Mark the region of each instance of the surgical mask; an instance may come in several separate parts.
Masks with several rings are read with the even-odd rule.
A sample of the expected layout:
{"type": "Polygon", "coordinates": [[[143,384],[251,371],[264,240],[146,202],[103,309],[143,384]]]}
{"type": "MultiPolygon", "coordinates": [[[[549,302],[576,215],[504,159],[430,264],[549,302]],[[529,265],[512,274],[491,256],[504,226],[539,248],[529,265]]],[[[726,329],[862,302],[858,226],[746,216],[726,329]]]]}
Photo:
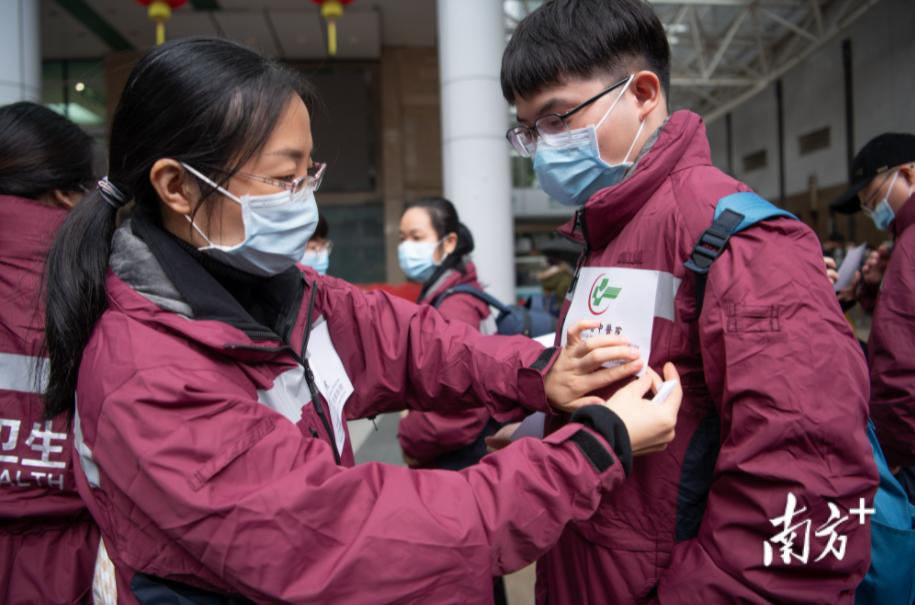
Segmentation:
{"type": "Polygon", "coordinates": [[[200,248],[200,251],[242,271],[261,276],[273,276],[285,271],[301,260],[308,241],[313,235],[318,222],[318,211],[312,187],[306,185],[296,192],[285,190],[273,194],[236,196],[190,166],[183,164],[185,168],[241,207],[244,232],[244,238],[240,243],[230,246],[214,244],[188,215],[187,220],[208,245],[200,248]]]}
{"type": "Polygon", "coordinates": [[[899,173],[898,170],[894,175],[887,190],[887,194],[875,205],[873,209],[865,207],[864,211],[872,220],[878,229],[886,231],[895,218],[895,214],[889,202],[888,197],[892,190],[899,173]]]}
{"type": "Polygon", "coordinates": [[[441,242],[421,242],[408,240],[400,243],[398,247],[398,256],[400,267],[408,279],[415,282],[423,283],[431,276],[438,264],[434,259],[434,252],[441,242]]]}
{"type": "Polygon", "coordinates": [[[302,259],[303,264],[312,268],[321,275],[326,275],[329,265],[329,257],[330,253],[328,249],[325,248],[320,250],[306,250],[306,251],[302,259]]]}
{"type": "Polygon", "coordinates": [[[616,184],[622,181],[633,164],[629,159],[644,127],[644,120],[640,124],[638,130],[622,162],[611,166],[601,158],[597,135],[599,129],[621,100],[632,80],[631,76],[609,109],[597,124],[552,135],[541,135],[534,155],[533,165],[541,187],[550,197],[566,206],[581,206],[596,191],[616,184]]]}

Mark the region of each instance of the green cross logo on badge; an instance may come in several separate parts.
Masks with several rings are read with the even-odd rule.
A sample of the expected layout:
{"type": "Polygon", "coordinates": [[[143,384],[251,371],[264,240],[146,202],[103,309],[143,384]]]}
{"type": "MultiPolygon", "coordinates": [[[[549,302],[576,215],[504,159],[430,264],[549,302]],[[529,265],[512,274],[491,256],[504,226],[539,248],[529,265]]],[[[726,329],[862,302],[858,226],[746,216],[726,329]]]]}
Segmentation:
{"type": "Polygon", "coordinates": [[[617,299],[621,291],[620,287],[611,286],[609,279],[605,274],[598,276],[591,288],[588,301],[589,308],[592,314],[599,315],[603,313],[607,310],[610,301],[617,299]]]}

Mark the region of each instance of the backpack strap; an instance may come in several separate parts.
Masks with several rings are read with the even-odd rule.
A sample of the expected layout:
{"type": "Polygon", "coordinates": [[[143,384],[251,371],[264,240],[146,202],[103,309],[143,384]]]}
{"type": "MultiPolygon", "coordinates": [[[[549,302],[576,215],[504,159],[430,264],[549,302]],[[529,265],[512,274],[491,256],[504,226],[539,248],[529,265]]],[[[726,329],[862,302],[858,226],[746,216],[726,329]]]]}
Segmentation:
{"type": "Polygon", "coordinates": [[[455,294],[468,294],[482,301],[497,310],[500,314],[506,314],[511,313],[511,309],[497,299],[485,292],[468,284],[461,284],[446,290],[437,296],[432,302],[433,307],[438,308],[445,299],[455,294]]]}
{"type": "Polygon", "coordinates": [[[772,204],[754,192],[738,192],[721,198],[716,205],[713,223],[702,235],[696,244],[690,257],[685,263],[685,267],[695,274],[696,319],[701,313],[708,273],[713,263],[723,252],[731,236],[760,222],[777,217],[786,217],[798,220],[793,214],[772,204]]]}

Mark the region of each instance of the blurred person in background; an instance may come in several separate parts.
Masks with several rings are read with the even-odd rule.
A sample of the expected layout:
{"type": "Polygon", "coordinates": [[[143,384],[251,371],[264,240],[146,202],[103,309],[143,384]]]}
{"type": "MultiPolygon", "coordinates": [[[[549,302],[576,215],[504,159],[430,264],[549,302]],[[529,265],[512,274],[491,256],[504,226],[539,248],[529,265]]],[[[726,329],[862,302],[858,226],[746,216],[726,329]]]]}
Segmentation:
{"type": "Polygon", "coordinates": [[[312,268],[321,275],[326,275],[329,267],[329,263],[330,255],[333,249],[333,243],[329,238],[329,227],[327,222],[323,215],[319,215],[318,221],[314,234],[308,242],[305,253],[302,260],[302,264],[312,268]]]}
{"type": "Polygon", "coordinates": [[[910,500],[915,501],[913,470],[915,463],[915,226],[915,134],[887,133],[876,137],[863,146],[853,160],[851,186],[831,206],[838,211],[847,213],[863,210],[880,230],[886,231],[893,237],[893,249],[883,245],[869,256],[862,270],[862,282],[868,293],[862,306],[873,304],[873,316],[868,346],[871,387],[870,414],[887,461],[909,493],[910,500]]]}
{"type": "MultiPolygon", "coordinates": [[[[408,206],[401,217],[398,255],[401,268],[409,280],[420,283],[422,288],[417,303],[431,305],[450,288],[461,285],[483,290],[477,278],[476,268],[470,257],[474,247],[472,235],[467,227],[461,223],[453,203],[443,198],[432,197],[422,199],[408,206]]],[[[485,438],[494,434],[501,426],[484,407],[469,407],[465,410],[454,412],[405,411],[398,425],[398,439],[406,462],[410,467],[460,470],[476,464],[487,452],[485,438]]],[[[446,319],[467,324],[476,329],[491,333],[493,323],[489,305],[467,293],[454,293],[441,300],[437,308],[446,319]]],[[[494,596],[496,604],[505,603],[504,585],[500,577],[494,581],[494,596]]]]}
{"type": "Polygon", "coordinates": [[[66,417],[45,420],[41,399],[45,377],[33,370],[36,361],[45,355],[41,349],[44,321],[40,287],[43,266],[57,229],[88,188],[94,187],[93,140],[71,121],[38,104],[22,102],[0,107],[0,313],[0,515],[0,603],[41,605],[90,602],[94,565],[99,549],[99,532],[77,492],[71,462],[72,437],[66,417]]]}

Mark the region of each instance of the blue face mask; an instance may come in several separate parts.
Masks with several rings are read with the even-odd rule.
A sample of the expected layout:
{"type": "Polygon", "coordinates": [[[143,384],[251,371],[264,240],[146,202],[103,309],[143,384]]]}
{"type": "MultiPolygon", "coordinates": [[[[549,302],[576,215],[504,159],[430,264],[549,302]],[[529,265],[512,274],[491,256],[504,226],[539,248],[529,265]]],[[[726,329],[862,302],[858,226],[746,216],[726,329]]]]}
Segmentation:
{"type": "Polygon", "coordinates": [[[419,242],[410,240],[401,242],[398,248],[398,256],[400,267],[408,279],[414,282],[423,283],[431,276],[438,264],[434,259],[435,250],[441,242],[419,242]]]}
{"type": "Polygon", "coordinates": [[[313,250],[306,250],[301,263],[310,267],[321,275],[326,275],[329,265],[329,257],[330,253],[328,249],[324,248],[324,249],[315,251],[313,250]]]}
{"type": "Polygon", "coordinates": [[[307,244],[313,235],[318,222],[318,212],[313,189],[306,185],[296,192],[282,191],[273,194],[253,196],[245,195],[238,197],[219,186],[209,178],[184,163],[187,170],[241,206],[244,232],[244,239],[239,243],[231,246],[215,245],[187,214],[187,220],[208,245],[199,250],[239,270],[259,276],[273,276],[285,271],[301,260],[307,244]]]}
{"type": "Polygon", "coordinates": [[[540,135],[533,160],[533,166],[541,187],[550,197],[566,206],[581,206],[596,191],[616,184],[623,180],[633,163],[628,160],[642,132],[644,125],[642,121],[622,163],[611,165],[602,160],[596,133],[623,97],[632,79],[631,76],[617,98],[597,124],[553,135],[540,135]]]}
{"type": "Polygon", "coordinates": [[[877,228],[884,231],[888,230],[890,225],[895,218],[895,214],[889,202],[888,197],[892,190],[899,173],[898,170],[894,175],[887,190],[887,194],[875,205],[873,209],[866,207],[863,208],[864,212],[871,218],[877,228]]]}

